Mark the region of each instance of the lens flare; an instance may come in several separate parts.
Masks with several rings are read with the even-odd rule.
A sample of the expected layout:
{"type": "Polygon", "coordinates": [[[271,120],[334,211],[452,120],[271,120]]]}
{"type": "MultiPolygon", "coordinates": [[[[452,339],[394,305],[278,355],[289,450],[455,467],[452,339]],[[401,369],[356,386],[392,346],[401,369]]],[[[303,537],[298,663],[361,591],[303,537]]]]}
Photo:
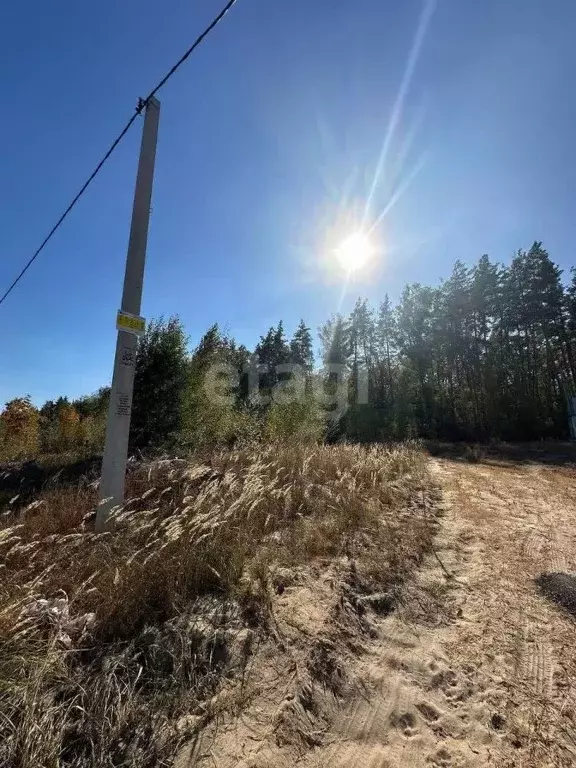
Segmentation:
{"type": "Polygon", "coordinates": [[[335,253],[337,259],[341,267],[348,273],[354,272],[365,266],[370,260],[374,253],[374,249],[368,238],[360,232],[356,232],[349,236],[336,248],[335,253]]]}

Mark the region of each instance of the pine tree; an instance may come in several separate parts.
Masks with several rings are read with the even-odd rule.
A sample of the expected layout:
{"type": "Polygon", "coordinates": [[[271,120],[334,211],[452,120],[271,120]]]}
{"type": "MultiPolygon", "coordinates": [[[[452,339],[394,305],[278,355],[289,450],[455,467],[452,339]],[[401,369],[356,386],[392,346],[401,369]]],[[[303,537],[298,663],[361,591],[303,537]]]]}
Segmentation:
{"type": "Polygon", "coordinates": [[[404,374],[405,385],[409,385],[414,392],[413,409],[414,415],[419,425],[419,433],[425,437],[437,437],[435,413],[436,395],[435,379],[434,375],[438,360],[435,354],[438,322],[437,310],[438,304],[438,290],[418,284],[412,284],[405,287],[398,306],[396,319],[398,331],[399,353],[403,364],[407,369],[404,374]]]}
{"type": "Polygon", "coordinates": [[[501,337],[497,326],[501,322],[503,313],[502,300],[502,281],[503,273],[500,267],[490,261],[488,255],[483,254],[472,270],[470,295],[472,319],[470,344],[474,370],[474,384],[478,400],[478,420],[475,426],[475,433],[481,440],[495,435],[493,427],[498,420],[498,401],[502,383],[502,368],[499,362],[501,337]]]}
{"type": "Polygon", "coordinates": [[[378,413],[378,426],[380,437],[391,438],[397,435],[398,407],[396,397],[397,375],[397,336],[396,321],[390,297],[386,293],[383,300],[379,305],[374,332],[374,366],[370,376],[370,394],[371,400],[378,413]]]}
{"type": "Polygon", "coordinates": [[[166,321],[162,319],[150,322],[144,335],[139,342],[136,365],[131,425],[130,442],[132,448],[142,449],[169,445],[176,437],[181,427],[183,411],[184,395],[187,383],[189,369],[187,351],[187,338],[181,322],[176,316],[166,321]]]}
{"type": "Polygon", "coordinates": [[[565,331],[565,337],[564,342],[570,373],[572,392],[576,391],[576,270],[573,266],[571,270],[571,281],[566,290],[564,299],[565,331]]]}
{"type": "MultiPolygon", "coordinates": [[[[260,383],[261,394],[265,402],[269,402],[275,387],[279,380],[277,367],[290,362],[290,347],[285,338],[283,323],[281,320],[276,327],[271,327],[265,336],[261,336],[260,341],[256,348],[255,353],[258,364],[261,368],[260,383]]],[[[285,378],[283,373],[281,379],[285,378]]]]}
{"type": "Polygon", "coordinates": [[[351,352],[350,337],[350,333],[348,325],[343,317],[338,314],[329,319],[325,324],[320,327],[319,334],[322,347],[322,358],[324,365],[328,365],[332,364],[345,366],[349,363],[351,352]]]}
{"type": "Polygon", "coordinates": [[[327,418],[329,422],[329,439],[335,439],[344,433],[345,423],[343,419],[347,407],[348,397],[346,397],[346,403],[342,403],[343,395],[346,391],[351,353],[350,330],[345,318],[338,314],[329,319],[319,330],[321,345],[321,354],[324,367],[321,377],[321,385],[327,408],[327,418]]]}
{"type": "Polygon", "coordinates": [[[301,366],[307,371],[312,371],[314,364],[313,342],[311,332],[302,319],[301,319],[290,343],[290,362],[301,366]]]}

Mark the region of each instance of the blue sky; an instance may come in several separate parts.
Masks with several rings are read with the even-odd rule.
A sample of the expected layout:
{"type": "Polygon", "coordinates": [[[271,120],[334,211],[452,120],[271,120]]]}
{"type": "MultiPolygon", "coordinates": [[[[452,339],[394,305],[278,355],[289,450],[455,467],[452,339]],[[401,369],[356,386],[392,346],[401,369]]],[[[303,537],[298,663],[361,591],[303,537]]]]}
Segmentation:
{"type": "MultiPolygon", "coordinates": [[[[472,263],[484,251],[501,262],[539,238],[564,270],[575,264],[576,141],[575,45],[576,4],[571,0],[437,0],[239,0],[229,16],[161,92],[162,109],[143,309],[145,317],[180,314],[194,343],[215,320],[249,346],[281,317],[290,332],[301,316],[314,328],[341,305],[342,281],[322,264],[328,234],[367,199],[392,117],[394,126],[372,201],[374,215],[385,209],[396,189],[401,192],[377,231],[384,250],[376,270],[350,287],[342,302],[346,310],[359,293],[378,301],[387,291],[395,298],[407,281],[434,282],[449,273],[456,258],[472,263]],[[421,46],[413,47],[420,22],[421,46]],[[412,77],[405,78],[412,51],[412,77]]],[[[46,234],[130,114],[139,96],[145,95],[220,8],[223,0],[101,0],[93,2],[31,0],[23,3],[3,3],[0,9],[0,65],[2,92],[0,203],[0,293],[9,283],[46,234]]],[[[29,392],[37,403],[61,394],[78,396],[109,382],[140,134],[138,122],[59,233],[0,310],[0,401],[29,392]]]]}

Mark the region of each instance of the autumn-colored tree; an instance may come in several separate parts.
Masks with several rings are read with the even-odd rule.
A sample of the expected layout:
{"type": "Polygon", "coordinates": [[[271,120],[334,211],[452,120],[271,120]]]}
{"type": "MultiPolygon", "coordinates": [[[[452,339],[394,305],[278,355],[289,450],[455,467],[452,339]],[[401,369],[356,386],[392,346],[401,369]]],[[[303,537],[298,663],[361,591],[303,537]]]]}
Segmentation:
{"type": "Polygon", "coordinates": [[[82,450],[91,453],[97,453],[102,451],[104,446],[106,425],[106,420],[105,415],[101,415],[89,416],[82,418],[78,425],[79,433],[78,441],[82,450]]]}
{"type": "Polygon", "coordinates": [[[59,408],[57,416],[58,420],[58,439],[59,447],[64,450],[69,450],[78,447],[81,438],[80,417],[73,405],[66,403],[59,408]]]}
{"type": "Polygon", "coordinates": [[[9,401],[0,415],[2,444],[0,451],[7,458],[19,458],[34,455],[39,449],[39,413],[32,403],[30,397],[26,396],[9,401]]]}

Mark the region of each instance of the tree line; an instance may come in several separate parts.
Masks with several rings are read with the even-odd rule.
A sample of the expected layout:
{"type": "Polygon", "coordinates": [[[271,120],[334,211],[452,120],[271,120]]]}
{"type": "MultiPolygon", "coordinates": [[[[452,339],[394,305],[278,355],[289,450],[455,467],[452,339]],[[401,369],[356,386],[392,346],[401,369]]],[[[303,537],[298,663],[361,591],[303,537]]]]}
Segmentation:
{"type": "Polygon", "coordinates": [[[485,254],[470,269],[457,260],[450,277],[435,287],[407,284],[395,308],[386,296],[376,309],[360,299],[348,318],[335,317],[322,328],[323,345],[333,359],[344,360],[351,369],[365,369],[369,377],[370,405],[350,409],[345,417],[344,434],[359,439],[377,439],[381,435],[398,438],[408,434],[450,440],[524,440],[568,437],[567,396],[576,393],[576,274],[573,268],[568,286],[562,283],[562,272],[538,241],[527,251],[519,250],[508,266],[492,262],[485,254]]]}
{"type": "MultiPolygon", "coordinates": [[[[282,321],[262,335],[252,351],[237,341],[213,324],[190,353],[185,329],[178,318],[151,321],[138,347],[130,445],[133,451],[154,449],[186,450],[203,445],[230,445],[239,440],[285,438],[372,441],[419,437],[452,440],[524,440],[568,437],[567,397],[576,392],[576,271],[572,269],[568,284],[539,241],[527,251],[519,251],[506,267],[483,255],[471,268],[457,260],[449,278],[432,287],[414,283],[406,286],[395,306],[385,294],[377,306],[359,298],[350,314],[332,316],[318,330],[319,347],[315,355],[313,333],[303,320],[289,337],[282,321]],[[336,406],[335,391],[345,392],[345,402],[336,406]],[[294,390],[295,377],[301,385],[294,390]]],[[[0,417],[0,458],[73,450],[97,451],[102,449],[109,392],[105,387],[97,393],[71,402],[64,396],[37,409],[26,396],[7,403],[0,417]]]]}

